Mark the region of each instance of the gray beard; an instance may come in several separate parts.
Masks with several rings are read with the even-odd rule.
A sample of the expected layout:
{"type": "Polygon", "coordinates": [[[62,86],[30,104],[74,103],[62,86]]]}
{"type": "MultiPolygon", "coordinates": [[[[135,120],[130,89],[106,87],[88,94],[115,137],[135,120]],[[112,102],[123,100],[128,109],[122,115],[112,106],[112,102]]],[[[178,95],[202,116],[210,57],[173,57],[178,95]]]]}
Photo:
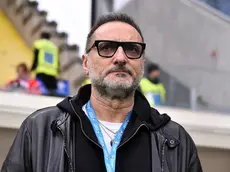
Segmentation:
{"type": "MultiPolygon", "coordinates": [[[[110,83],[105,81],[104,82],[104,77],[95,76],[92,71],[91,66],[90,64],[89,66],[90,68],[89,77],[92,83],[92,87],[94,87],[96,91],[99,95],[100,96],[108,98],[112,100],[123,100],[128,98],[134,95],[134,93],[138,87],[141,79],[143,77],[144,71],[145,70],[143,70],[141,75],[134,79],[134,80],[131,86],[128,86],[124,84],[114,85],[110,85],[110,83]]],[[[123,66],[123,64],[118,64],[117,68],[118,67],[122,68],[123,66]]],[[[122,77],[121,75],[120,77],[122,77]]]]}
{"type": "Polygon", "coordinates": [[[134,95],[135,90],[138,88],[140,80],[138,79],[132,84],[132,86],[128,87],[128,88],[122,85],[120,85],[113,87],[106,84],[100,79],[94,80],[96,79],[92,79],[92,85],[96,90],[100,96],[108,98],[114,100],[121,100],[126,99],[134,95]]]}

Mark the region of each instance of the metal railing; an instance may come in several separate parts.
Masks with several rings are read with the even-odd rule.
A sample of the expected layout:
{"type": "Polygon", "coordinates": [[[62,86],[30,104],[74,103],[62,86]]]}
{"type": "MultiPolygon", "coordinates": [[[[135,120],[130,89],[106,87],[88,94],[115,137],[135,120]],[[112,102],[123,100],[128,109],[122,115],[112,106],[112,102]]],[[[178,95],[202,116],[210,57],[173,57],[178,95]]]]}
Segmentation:
{"type": "Polygon", "coordinates": [[[227,15],[230,16],[230,1],[228,0],[198,0],[204,2],[214,8],[227,15]]]}

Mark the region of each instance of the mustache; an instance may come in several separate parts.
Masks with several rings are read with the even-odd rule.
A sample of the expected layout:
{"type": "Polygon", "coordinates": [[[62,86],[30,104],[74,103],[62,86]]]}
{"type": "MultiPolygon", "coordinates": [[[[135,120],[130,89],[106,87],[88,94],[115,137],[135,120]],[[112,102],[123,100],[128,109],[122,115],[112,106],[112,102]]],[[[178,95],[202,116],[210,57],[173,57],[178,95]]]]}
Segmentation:
{"type": "Polygon", "coordinates": [[[125,72],[132,76],[132,74],[131,70],[125,67],[117,66],[107,71],[106,74],[107,75],[110,73],[120,71],[125,72]]]}

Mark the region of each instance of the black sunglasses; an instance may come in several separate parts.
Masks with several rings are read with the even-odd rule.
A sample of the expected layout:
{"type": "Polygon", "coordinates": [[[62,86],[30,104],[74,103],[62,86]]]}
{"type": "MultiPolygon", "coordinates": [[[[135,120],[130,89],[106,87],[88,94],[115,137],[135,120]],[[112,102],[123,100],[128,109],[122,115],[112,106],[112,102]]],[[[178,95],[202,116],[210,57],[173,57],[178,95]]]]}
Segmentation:
{"type": "Polygon", "coordinates": [[[99,55],[102,57],[107,58],[111,58],[116,52],[118,48],[119,47],[121,46],[122,47],[124,52],[129,59],[137,59],[141,57],[145,49],[146,45],[145,43],[137,42],[122,42],[107,40],[96,40],[92,46],[86,51],[86,53],[90,52],[94,47],[96,47],[99,55]]]}

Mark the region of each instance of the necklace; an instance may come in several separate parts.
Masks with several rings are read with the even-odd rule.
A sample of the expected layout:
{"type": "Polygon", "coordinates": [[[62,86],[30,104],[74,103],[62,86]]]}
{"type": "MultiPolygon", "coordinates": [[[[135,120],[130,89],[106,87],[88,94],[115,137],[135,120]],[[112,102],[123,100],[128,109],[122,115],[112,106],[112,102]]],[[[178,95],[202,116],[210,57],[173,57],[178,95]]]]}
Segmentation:
{"type": "Polygon", "coordinates": [[[98,123],[101,125],[101,128],[105,131],[106,134],[111,139],[110,144],[112,146],[113,145],[114,137],[112,138],[111,135],[107,132],[110,131],[113,134],[116,135],[116,133],[109,129],[108,127],[107,127],[100,122],[98,123]],[[106,129],[108,129],[106,130],[106,129]],[[107,131],[107,130],[109,130],[107,131]]]}
{"type": "Polygon", "coordinates": [[[101,122],[99,120],[99,124],[102,126],[115,135],[116,135],[116,132],[113,131],[107,127],[101,122]]]}

